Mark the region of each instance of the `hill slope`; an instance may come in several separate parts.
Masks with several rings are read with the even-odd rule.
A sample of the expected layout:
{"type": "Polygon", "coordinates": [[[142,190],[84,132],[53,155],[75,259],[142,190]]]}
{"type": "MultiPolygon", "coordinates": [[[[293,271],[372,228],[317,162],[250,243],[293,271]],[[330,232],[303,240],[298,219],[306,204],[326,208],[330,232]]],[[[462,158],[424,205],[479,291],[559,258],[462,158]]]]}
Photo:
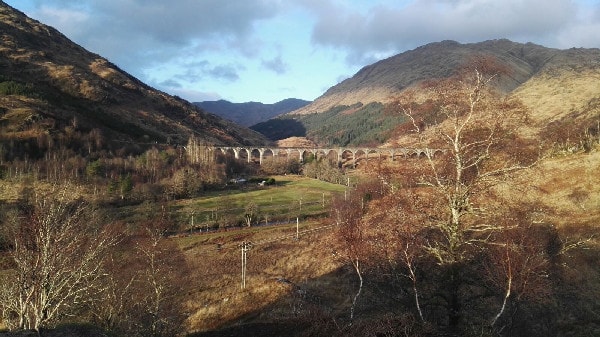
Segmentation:
{"type": "Polygon", "coordinates": [[[92,132],[101,135],[104,144],[117,148],[115,141],[135,143],[185,143],[191,134],[206,142],[222,144],[265,143],[265,139],[257,133],[203,111],[189,102],[151,88],[100,56],[92,53],[72,42],[57,30],[31,19],[0,1],[0,136],[2,140],[22,142],[41,137],[51,138],[54,142],[72,132],[78,132],[84,136],[92,132]]]}
{"type": "Polygon", "coordinates": [[[289,98],[273,104],[265,104],[257,102],[234,103],[224,100],[212,101],[194,102],[194,104],[209,112],[230,120],[238,124],[248,127],[267,120],[281,114],[284,114],[303,107],[311,102],[293,98],[289,98]]]}
{"type": "Polygon", "coordinates": [[[397,55],[365,67],[352,77],[331,88],[309,105],[252,128],[274,140],[281,139],[280,125],[288,125],[285,136],[305,136],[324,146],[339,145],[373,145],[396,141],[400,136],[396,127],[405,122],[400,114],[391,119],[385,112],[395,109],[389,104],[406,90],[428,81],[446,78],[454,74],[470,61],[484,58],[494,60],[509,71],[495,79],[495,89],[504,94],[520,99],[530,111],[532,122],[530,132],[534,134],[580,133],[589,128],[597,129],[597,121],[600,117],[600,88],[597,84],[600,78],[600,49],[575,49],[563,50],[548,48],[530,43],[525,44],[504,40],[493,40],[472,44],[462,44],[451,41],[432,43],[397,55]],[[380,108],[372,110],[373,104],[379,104],[380,108]]]}
{"type": "Polygon", "coordinates": [[[363,68],[352,77],[330,88],[310,105],[292,112],[296,114],[303,114],[319,112],[323,112],[335,106],[344,105],[351,105],[359,102],[366,104],[373,102],[389,102],[395,94],[412,85],[425,80],[448,77],[467,61],[484,55],[493,57],[497,59],[511,70],[512,74],[503,78],[500,85],[503,92],[510,92],[521,85],[542,68],[545,63],[559,53],[559,50],[544,47],[530,43],[526,44],[517,43],[507,40],[492,40],[483,42],[470,44],[463,44],[453,41],[446,41],[431,43],[377,62],[363,68]]]}

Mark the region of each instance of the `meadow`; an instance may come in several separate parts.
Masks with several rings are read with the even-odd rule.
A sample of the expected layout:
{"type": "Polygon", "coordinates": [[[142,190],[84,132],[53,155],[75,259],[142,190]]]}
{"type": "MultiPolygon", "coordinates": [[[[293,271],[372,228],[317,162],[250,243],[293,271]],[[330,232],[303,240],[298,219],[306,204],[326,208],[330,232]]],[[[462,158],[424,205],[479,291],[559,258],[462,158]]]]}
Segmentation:
{"type": "Polygon", "coordinates": [[[208,191],[197,197],[176,200],[166,203],[145,202],[134,205],[124,205],[116,209],[116,217],[125,222],[130,223],[142,222],[155,216],[160,212],[167,214],[175,232],[214,230],[247,225],[245,217],[249,215],[251,225],[295,222],[297,218],[301,220],[320,218],[327,216],[329,207],[332,201],[336,196],[341,198],[348,191],[346,186],[326,182],[295,175],[282,175],[262,178],[254,178],[247,182],[228,187],[223,189],[208,191]],[[274,182],[270,185],[260,186],[258,182],[270,179],[274,182]]]}

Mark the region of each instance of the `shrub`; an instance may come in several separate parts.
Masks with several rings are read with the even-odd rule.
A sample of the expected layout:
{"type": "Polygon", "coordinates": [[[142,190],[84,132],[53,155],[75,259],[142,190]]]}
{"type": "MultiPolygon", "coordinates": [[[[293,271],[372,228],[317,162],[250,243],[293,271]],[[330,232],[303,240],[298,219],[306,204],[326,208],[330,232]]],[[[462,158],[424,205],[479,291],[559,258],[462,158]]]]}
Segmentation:
{"type": "Polygon", "coordinates": [[[30,96],[34,94],[33,85],[29,83],[27,84],[23,84],[13,81],[5,81],[0,83],[0,94],[5,95],[19,95],[30,96]]]}

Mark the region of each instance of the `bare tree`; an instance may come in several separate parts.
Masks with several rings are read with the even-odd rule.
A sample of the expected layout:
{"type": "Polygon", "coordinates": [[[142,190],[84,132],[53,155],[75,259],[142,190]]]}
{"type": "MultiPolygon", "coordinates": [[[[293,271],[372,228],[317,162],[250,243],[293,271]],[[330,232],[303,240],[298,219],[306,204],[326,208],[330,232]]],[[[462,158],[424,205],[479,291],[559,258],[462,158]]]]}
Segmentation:
{"type": "Polygon", "coordinates": [[[334,199],[331,210],[331,215],[337,226],[336,240],[340,247],[339,255],[345,263],[350,263],[354,270],[358,279],[358,288],[352,299],[352,304],[350,310],[350,325],[352,325],[355,317],[355,311],[359,297],[362,292],[364,284],[364,272],[370,254],[366,231],[367,227],[363,221],[370,201],[377,198],[381,197],[381,190],[377,182],[365,182],[357,187],[349,196],[334,199]]]}
{"type": "Polygon", "coordinates": [[[166,282],[166,270],[163,270],[166,266],[160,263],[159,256],[161,252],[160,244],[165,232],[158,228],[147,228],[148,234],[146,242],[138,245],[137,249],[142,255],[147,264],[147,268],[143,272],[143,278],[146,280],[149,292],[142,298],[144,304],[142,309],[147,311],[149,320],[145,326],[151,336],[160,336],[162,332],[167,326],[167,322],[165,318],[162,314],[162,308],[166,299],[168,283],[166,282]]]}
{"type": "Polygon", "coordinates": [[[103,279],[106,288],[101,299],[89,307],[94,323],[119,336],[176,336],[184,327],[184,317],[182,309],[187,287],[191,285],[188,278],[189,272],[185,259],[174,242],[165,236],[169,226],[164,214],[156,217],[152,223],[145,223],[134,233],[125,237],[119,244],[107,263],[107,273],[103,279]]]}
{"type": "Polygon", "coordinates": [[[435,227],[439,229],[444,238],[428,248],[441,264],[459,262],[463,257],[462,246],[470,243],[465,234],[492,229],[494,224],[467,226],[472,222],[464,219],[478,212],[474,207],[472,199],[501,182],[504,177],[513,172],[531,167],[536,158],[527,153],[518,157],[505,152],[511,147],[527,145],[517,141],[516,129],[526,119],[526,112],[520,103],[499,98],[490,90],[489,84],[498,74],[485,74],[474,68],[471,75],[465,75],[435,84],[428,88],[438,95],[436,105],[445,122],[435,125],[423,125],[417,122],[413,109],[409,106],[403,106],[402,110],[411,120],[415,131],[421,137],[421,143],[428,149],[426,153],[429,169],[421,177],[419,184],[433,188],[446,200],[447,217],[435,222],[435,227]],[[436,146],[443,149],[447,152],[442,158],[434,159],[436,146]],[[426,131],[423,127],[431,129],[426,131]]]}
{"type": "Polygon", "coordinates": [[[137,299],[134,308],[137,316],[136,320],[139,325],[135,331],[139,336],[175,336],[183,327],[183,317],[181,309],[181,304],[178,299],[177,294],[182,292],[186,287],[185,276],[187,268],[184,259],[179,252],[177,247],[164,236],[168,227],[163,221],[146,226],[144,238],[136,244],[136,249],[139,253],[140,259],[140,268],[138,272],[134,297],[137,299]]]}
{"type": "Polygon", "coordinates": [[[362,216],[365,209],[354,193],[349,200],[339,199],[335,199],[332,208],[332,216],[338,228],[336,238],[341,246],[340,257],[346,262],[351,264],[358,278],[359,283],[358,288],[352,300],[352,304],[350,310],[350,325],[353,323],[356,305],[358,299],[362,291],[364,282],[363,278],[362,263],[367,259],[366,248],[367,247],[361,223],[362,216]]]}
{"type": "Polygon", "coordinates": [[[487,282],[500,293],[502,301],[490,322],[490,328],[499,331],[510,325],[519,303],[529,300],[540,302],[546,301],[550,297],[552,288],[550,284],[549,275],[551,260],[561,254],[564,246],[558,234],[552,226],[534,225],[541,220],[537,218],[543,206],[535,204],[529,204],[516,200],[519,206],[512,205],[506,209],[506,213],[499,213],[497,222],[504,230],[494,232],[494,239],[490,238],[490,243],[486,257],[485,266],[487,282]],[[510,316],[504,314],[512,308],[510,316]]]}
{"type": "MultiPolygon", "coordinates": [[[[463,289],[473,289],[472,285],[466,285],[464,275],[469,265],[481,258],[482,254],[492,253],[491,247],[503,246],[504,250],[495,254],[502,259],[506,274],[502,306],[494,315],[492,326],[503,313],[514,286],[515,270],[510,248],[514,243],[505,241],[498,242],[499,238],[496,234],[519,224],[506,225],[497,220],[498,213],[483,201],[492,194],[494,187],[504,182],[511,173],[532,167],[537,159],[537,154],[529,142],[521,138],[517,131],[527,118],[526,110],[520,102],[499,95],[491,85],[503,70],[502,66],[490,59],[482,59],[468,66],[460,73],[449,79],[428,82],[402,96],[397,102],[400,112],[408,119],[420,147],[425,148],[426,160],[415,164],[412,176],[416,178],[402,185],[412,188],[419,204],[400,203],[398,214],[403,215],[397,220],[398,232],[397,255],[394,260],[403,262],[407,277],[411,280],[419,316],[424,317],[419,301],[415,257],[415,242],[423,254],[435,260],[440,277],[444,276],[445,288],[440,288],[438,297],[443,299],[446,309],[448,326],[453,330],[462,324],[465,299],[461,298],[463,289]]],[[[406,200],[406,195],[396,199],[406,200]]]]}
{"type": "Polygon", "coordinates": [[[253,201],[251,201],[245,206],[244,211],[244,218],[246,226],[250,227],[253,221],[254,221],[258,218],[259,208],[257,204],[253,201]]]}
{"type": "Polygon", "coordinates": [[[421,303],[420,285],[422,281],[420,277],[420,269],[426,269],[427,263],[424,258],[425,253],[422,248],[426,246],[426,239],[422,231],[422,224],[427,221],[427,214],[425,210],[432,206],[427,197],[407,189],[398,193],[394,193],[376,201],[372,208],[376,210],[386,210],[367,213],[365,221],[372,224],[371,229],[367,238],[371,244],[374,257],[380,259],[385,266],[386,274],[391,275],[395,278],[409,279],[414,304],[421,322],[426,322],[421,303]]]}
{"type": "Polygon", "coordinates": [[[12,329],[33,329],[38,331],[44,327],[50,326],[66,316],[71,315],[84,304],[95,299],[103,291],[103,286],[99,281],[103,274],[103,267],[106,253],[119,238],[108,229],[97,224],[93,210],[85,202],[68,200],[68,187],[63,187],[45,195],[35,193],[33,203],[20,213],[12,217],[11,231],[12,248],[11,253],[14,265],[12,272],[3,284],[1,305],[5,320],[12,329]]]}

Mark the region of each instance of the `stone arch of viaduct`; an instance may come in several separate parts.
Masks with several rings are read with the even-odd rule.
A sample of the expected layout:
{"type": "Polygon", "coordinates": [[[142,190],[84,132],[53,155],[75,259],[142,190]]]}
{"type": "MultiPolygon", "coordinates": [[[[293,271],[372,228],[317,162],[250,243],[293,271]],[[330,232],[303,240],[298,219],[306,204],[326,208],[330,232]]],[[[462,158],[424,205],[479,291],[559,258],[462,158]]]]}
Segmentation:
{"type": "Polygon", "coordinates": [[[393,161],[399,158],[425,157],[428,155],[435,156],[445,151],[440,149],[414,148],[382,148],[360,147],[317,148],[303,148],[261,147],[240,147],[214,146],[213,149],[225,155],[230,153],[237,159],[245,158],[250,163],[254,158],[260,165],[266,157],[272,157],[285,156],[288,158],[295,158],[302,162],[309,156],[312,155],[317,158],[321,158],[326,157],[339,163],[345,160],[354,160],[354,163],[362,159],[367,159],[374,155],[379,158],[386,157],[393,161]]]}

